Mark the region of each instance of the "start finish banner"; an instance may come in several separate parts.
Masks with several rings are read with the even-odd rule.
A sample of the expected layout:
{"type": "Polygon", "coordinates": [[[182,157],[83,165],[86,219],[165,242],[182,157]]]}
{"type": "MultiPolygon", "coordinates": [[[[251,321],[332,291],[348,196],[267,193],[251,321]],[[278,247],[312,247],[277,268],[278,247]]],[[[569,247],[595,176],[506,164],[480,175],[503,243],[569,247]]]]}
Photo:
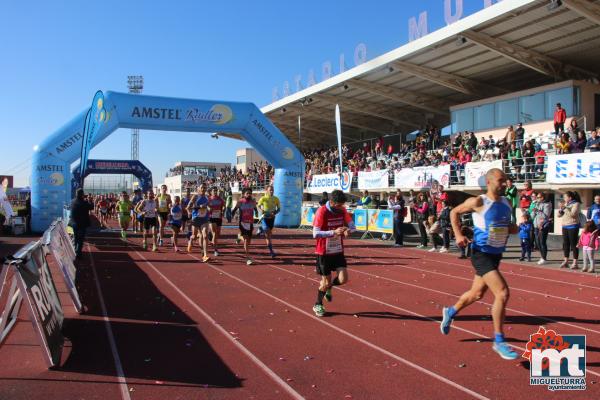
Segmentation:
{"type": "Polygon", "coordinates": [[[548,183],[560,184],[565,183],[569,184],[574,183],[591,184],[596,183],[600,183],[600,157],[594,152],[584,153],[557,155],[549,155],[547,161],[548,165],[547,170],[546,179],[548,183]]]}
{"type": "Polygon", "coordinates": [[[436,167],[432,166],[409,168],[404,168],[395,172],[395,187],[403,190],[410,189],[429,189],[437,183],[443,185],[444,187],[448,187],[450,180],[450,165],[445,165],[436,167]]]}

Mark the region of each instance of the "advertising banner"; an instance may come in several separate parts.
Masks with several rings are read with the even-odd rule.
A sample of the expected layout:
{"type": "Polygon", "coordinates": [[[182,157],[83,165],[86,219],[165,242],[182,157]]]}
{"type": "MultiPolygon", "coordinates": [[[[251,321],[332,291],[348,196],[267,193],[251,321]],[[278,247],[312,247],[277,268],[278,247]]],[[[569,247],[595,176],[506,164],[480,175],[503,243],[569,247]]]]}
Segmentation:
{"type": "Polygon", "coordinates": [[[313,224],[315,214],[318,208],[319,207],[304,207],[303,205],[302,209],[301,220],[301,225],[304,226],[312,226],[313,224]]]}
{"type": "Polygon", "coordinates": [[[600,157],[593,152],[588,153],[584,153],[557,155],[552,155],[548,156],[547,178],[546,179],[548,183],[561,184],[565,183],[568,184],[576,183],[587,184],[600,183],[600,157]]]}
{"type": "Polygon", "coordinates": [[[370,209],[364,211],[368,211],[368,231],[371,232],[389,233],[393,233],[393,210],[370,209]]]}
{"type": "Polygon", "coordinates": [[[334,190],[341,190],[346,193],[350,192],[352,177],[352,173],[346,172],[340,174],[332,174],[316,175],[312,176],[312,180],[307,182],[306,192],[314,194],[319,194],[325,192],[331,193],[334,190]]]}
{"type": "Polygon", "coordinates": [[[424,167],[404,168],[395,172],[395,187],[405,190],[408,189],[430,189],[435,182],[444,186],[444,187],[448,187],[450,180],[450,165],[446,165],[436,167],[432,166],[424,167]]]}
{"type": "Polygon", "coordinates": [[[355,226],[358,231],[367,231],[368,223],[368,216],[367,209],[355,209],[353,213],[353,217],[355,226]]]}
{"type": "Polygon", "coordinates": [[[103,122],[106,117],[106,112],[104,109],[104,96],[102,91],[97,91],[93,99],[91,108],[86,118],[81,156],[80,167],[81,187],[83,187],[83,180],[85,177],[85,170],[87,167],[87,163],[89,154],[100,124],[103,122]]]}
{"type": "Polygon", "coordinates": [[[478,186],[482,188],[486,187],[485,176],[490,169],[495,168],[502,169],[502,160],[495,160],[497,161],[473,162],[467,163],[465,167],[465,186],[478,186]]]}
{"type": "Polygon", "coordinates": [[[62,225],[60,221],[59,221],[51,227],[49,231],[45,234],[44,241],[59,266],[64,281],[75,308],[78,313],[82,313],[82,305],[75,285],[76,275],[76,269],[74,265],[73,260],[69,251],[70,243],[64,243],[64,239],[61,233],[62,225]]]}
{"type": "Polygon", "coordinates": [[[37,335],[41,343],[45,359],[49,367],[55,366],[60,363],[64,339],[61,333],[64,315],[54,282],[40,241],[30,243],[13,256],[18,259],[10,264],[18,272],[18,283],[20,291],[25,294],[31,320],[37,335]]]}
{"type": "Polygon", "coordinates": [[[360,171],[358,174],[358,189],[363,190],[368,190],[382,188],[389,188],[389,173],[387,169],[386,170],[382,170],[367,172],[360,171]]]}
{"type": "Polygon", "coordinates": [[[3,267],[0,273],[0,345],[2,344],[14,326],[17,321],[22,299],[21,293],[17,286],[17,280],[13,267],[12,269],[7,262],[3,267]]]}

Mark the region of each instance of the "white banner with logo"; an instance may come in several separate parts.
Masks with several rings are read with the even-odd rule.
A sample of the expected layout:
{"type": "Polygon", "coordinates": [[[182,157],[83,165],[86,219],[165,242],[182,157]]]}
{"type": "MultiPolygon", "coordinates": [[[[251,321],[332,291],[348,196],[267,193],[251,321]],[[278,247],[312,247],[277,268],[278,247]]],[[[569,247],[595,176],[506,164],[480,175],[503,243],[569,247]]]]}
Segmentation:
{"type": "Polygon", "coordinates": [[[340,175],[336,174],[313,175],[311,180],[307,182],[307,186],[306,191],[314,194],[326,192],[330,193],[334,190],[341,190],[346,193],[350,192],[352,177],[352,173],[345,172],[340,175]]]}
{"type": "Polygon", "coordinates": [[[482,188],[486,186],[485,177],[486,174],[490,169],[495,168],[502,169],[502,160],[495,160],[497,161],[474,162],[467,163],[465,167],[465,186],[478,186],[482,188]]]}
{"type": "Polygon", "coordinates": [[[547,176],[546,181],[549,183],[579,183],[583,184],[590,183],[600,183],[600,153],[591,152],[589,153],[584,153],[557,155],[552,155],[548,156],[547,176]]]}
{"type": "Polygon", "coordinates": [[[448,187],[450,179],[450,165],[445,165],[436,167],[432,166],[425,167],[405,168],[395,172],[395,187],[402,189],[428,189],[432,187],[432,184],[436,183],[443,185],[444,187],[448,187]]]}
{"type": "Polygon", "coordinates": [[[362,190],[366,189],[368,190],[382,188],[389,188],[389,173],[387,169],[381,170],[368,172],[358,171],[358,189],[362,190]]]}

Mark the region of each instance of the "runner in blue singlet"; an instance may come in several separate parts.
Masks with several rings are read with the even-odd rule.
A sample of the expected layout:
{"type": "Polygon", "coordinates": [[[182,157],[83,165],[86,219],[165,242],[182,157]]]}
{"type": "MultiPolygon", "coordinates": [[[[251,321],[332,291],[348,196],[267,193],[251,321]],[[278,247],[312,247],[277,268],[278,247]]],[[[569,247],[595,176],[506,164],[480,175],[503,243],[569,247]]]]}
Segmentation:
{"type": "Polygon", "coordinates": [[[469,240],[461,233],[460,215],[471,212],[473,217],[474,231],[474,236],[471,244],[472,252],[471,262],[475,270],[475,275],[471,289],[463,294],[454,306],[444,307],[441,328],[442,333],[448,335],[454,317],[460,310],[481,299],[489,287],[495,297],[492,309],[493,326],[495,334],[493,348],[503,359],[515,360],[519,356],[505,341],[503,328],[506,307],[509,297],[509,289],[507,283],[498,269],[509,235],[518,232],[518,228],[511,220],[512,207],[506,199],[502,196],[506,186],[506,175],[499,169],[495,168],[488,171],[486,175],[487,193],[476,197],[469,198],[462,204],[454,208],[451,212],[451,220],[457,244],[462,247],[469,245],[469,240]]]}

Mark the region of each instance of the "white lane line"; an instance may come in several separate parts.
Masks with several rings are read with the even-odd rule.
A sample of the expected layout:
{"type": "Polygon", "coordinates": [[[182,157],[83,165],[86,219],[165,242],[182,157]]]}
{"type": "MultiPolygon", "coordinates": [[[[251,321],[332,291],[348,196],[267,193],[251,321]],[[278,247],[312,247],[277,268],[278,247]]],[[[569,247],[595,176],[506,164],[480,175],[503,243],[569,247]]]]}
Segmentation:
{"type": "Polygon", "coordinates": [[[152,263],[136,250],[134,250],[138,257],[140,257],[151,268],[170,286],[197,311],[216,328],[233,344],[248,357],[264,372],[270,377],[294,399],[304,399],[304,397],[297,392],[286,382],[280,377],[257,357],[238,341],[237,341],[231,336],[227,330],[220,325],[204,310],[181,290],[177,286],[155,267],[152,263]]]}
{"type": "MultiPolygon", "coordinates": [[[[395,354],[359,337],[313,315],[251,284],[211,264],[207,263],[209,267],[233,279],[250,288],[287,306],[308,317],[321,323],[342,334],[351,338],[404,364],[459,390],[476,398],[484,400],[488,398],[449,379],[395,354]]],[[[191,254],[189,256],[200,261],[201,259],[191,254]]]]}
{"type": "Polygon", "coordinates": [[[117,374],[117,376],[121,393],[121,398],[124,400],[131,400],[129,390],[118,351],[108,315],[102,291],[100,285],[89,243],[86,243],[88,253],[96,287],[102,312],[102,318],[104,322],[105,328],[108,338],[117,374]]]}

